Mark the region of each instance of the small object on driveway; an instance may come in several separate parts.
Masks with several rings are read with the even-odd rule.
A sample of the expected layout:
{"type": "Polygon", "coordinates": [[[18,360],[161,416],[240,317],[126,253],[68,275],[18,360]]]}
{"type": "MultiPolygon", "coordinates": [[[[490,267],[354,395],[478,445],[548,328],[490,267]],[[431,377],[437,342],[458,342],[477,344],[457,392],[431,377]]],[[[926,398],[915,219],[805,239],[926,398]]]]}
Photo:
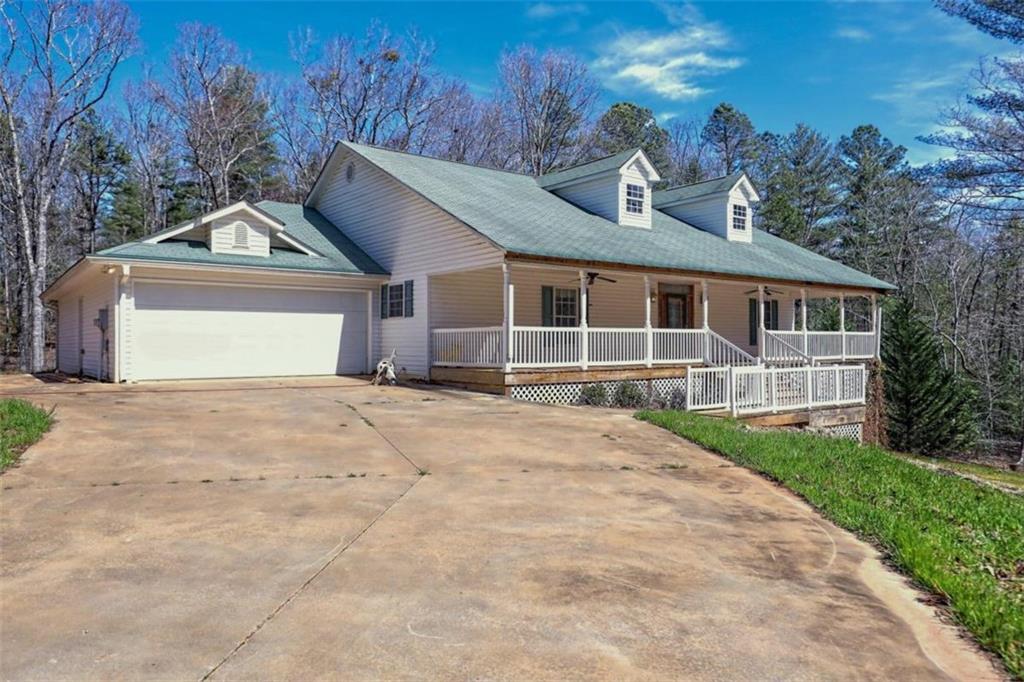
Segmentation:
{"type": "Polygon", "coordinates": [[[376,373],[372,381],[372,385],[381,385],[386,382],[389,385],[396,385],[397,381],[394,364],[396,356],[396,349],[393,350],[389,358],[381,360],[376,367],[376,373]]]}

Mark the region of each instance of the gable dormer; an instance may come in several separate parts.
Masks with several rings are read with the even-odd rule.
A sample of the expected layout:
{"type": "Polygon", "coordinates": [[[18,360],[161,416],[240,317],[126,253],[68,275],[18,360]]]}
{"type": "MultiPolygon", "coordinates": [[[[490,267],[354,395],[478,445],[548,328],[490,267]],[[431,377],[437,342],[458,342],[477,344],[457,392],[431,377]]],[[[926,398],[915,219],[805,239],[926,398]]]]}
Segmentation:
{"type": "Polygon", "coordinates": [[[209,229],[209,237],[208,242],[211,252],[258,256],[269,256],[270,250],[270,227],[267,223],[243,214],[235,213],[217,219],[211,222],[209,229]]]}
{"type": "Polygon", "coordinates": [[[642,150],[634,149],[542,176],[536,180],[540,186],[587,211],[599,215],[622,226],[651,228],[652,198],[652,185],[660,180],[659,174],[642,150]]]}
{"type": "Polygon", "coordinates": [[[733,242],[751,243],[753,236],[753,207],[761,200],[745,172],[741,171],[722,177],[656,192],[653,198],[653,207],[698,228],[733,242]]]}
{"type": "Polygon", "coordinates": [[[318,253],[284,231],[285,225],[277,218],[246,201],[242,201],[227,207],[213,211],[153,235],[143,241],[144,244],[156,244],[169,240],[203,242],[212,253],[245,256],[270,257],[271,247],[292,250],[316,257],[318,253]]]}

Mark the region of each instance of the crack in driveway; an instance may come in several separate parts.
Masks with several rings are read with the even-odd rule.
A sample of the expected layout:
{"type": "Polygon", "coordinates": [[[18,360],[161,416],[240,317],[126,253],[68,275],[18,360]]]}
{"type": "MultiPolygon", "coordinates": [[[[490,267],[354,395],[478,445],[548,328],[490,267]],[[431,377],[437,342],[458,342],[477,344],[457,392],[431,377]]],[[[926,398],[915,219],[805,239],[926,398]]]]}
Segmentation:
{"type": "Polygon", "coordinates": [[[201,681],[208,680],[255,636],[263,627],[269,623],[325,571],[350,547],[368,532],[377,522],[403,499],[417,484],[421,479],[417,478],[394,500],[365,526],[350,539],[341,543],[328,553],[327,558],[321,566],[315,571],[298,587],[294,590],[275,608],[264,618],[225,656],[201,677],[201,681]]]}

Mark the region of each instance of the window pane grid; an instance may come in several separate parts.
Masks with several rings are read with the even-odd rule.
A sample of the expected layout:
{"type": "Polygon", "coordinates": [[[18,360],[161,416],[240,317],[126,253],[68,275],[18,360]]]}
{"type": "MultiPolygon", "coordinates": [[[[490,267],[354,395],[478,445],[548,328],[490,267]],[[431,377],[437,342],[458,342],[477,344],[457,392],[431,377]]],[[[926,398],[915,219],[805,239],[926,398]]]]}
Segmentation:
{"type": "Polygon", "coordinates": [[[555,327],[571,327],[578,326],[578,292],[576,289],[560,288],[555,288],[553,294],[553,311],[552,322],[555,327]]]}
{"type": "Polygon", "coordinates": [[[743,205],[734,204],[732,208],[732,221],[733,229],[740,230],[747,230],[747,207],[743,205]]]}
{"type": "Polygon", "coordinates": [[[400,317],[404,316],[404,285],[390,285],[388,291],[388,313],[389,317],[400,317]]]}
{"type": "Polygon", "coordinates": [[[645,193],[645,189],[643,185],[626,184],[626,209],[627,213],[636,214],[643,214],[643,208],[645,193]]]}

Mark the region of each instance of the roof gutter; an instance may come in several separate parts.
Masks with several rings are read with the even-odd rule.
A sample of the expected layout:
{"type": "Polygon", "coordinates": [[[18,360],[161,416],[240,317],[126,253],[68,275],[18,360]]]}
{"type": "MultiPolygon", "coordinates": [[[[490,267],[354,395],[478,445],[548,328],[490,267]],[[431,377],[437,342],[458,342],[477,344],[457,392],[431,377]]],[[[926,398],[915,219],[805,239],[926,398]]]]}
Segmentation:
{"type": "Polygon", "coordinates": [[[327,279],[350,278],[386,280],[390,275],[374,273],[352,273],[297,269],[289,269],[264,266],[236,266],[213,264],[200,264],[186,261],[141,259],[137,258],[122,258],[107,256],[99,256],[90,254],[82,257],[63,272],[41,294],[42,300],[48,300],[53,292],[65,283],[67,279],[83,265],[89,263],[100,265],[130,265],[178,270],[180,269],[241,274],[274,274],[327,279]]]}
{"type": "Polygon", "coordinates": [[[610,267],[623,271],[647,274],[681,275],[710,280],[725,280],[746,283],[762,282],[788,286],[805,287],[826,287],[838,289],[886,295],[893,292],[894,288],[861,286],[832,282],[822,282],[807,280],[794,280],[699,270],[644,266],[619,262],[570,259],[509,252],[506,260],[568,266],[581,268],[610,267]]]}

